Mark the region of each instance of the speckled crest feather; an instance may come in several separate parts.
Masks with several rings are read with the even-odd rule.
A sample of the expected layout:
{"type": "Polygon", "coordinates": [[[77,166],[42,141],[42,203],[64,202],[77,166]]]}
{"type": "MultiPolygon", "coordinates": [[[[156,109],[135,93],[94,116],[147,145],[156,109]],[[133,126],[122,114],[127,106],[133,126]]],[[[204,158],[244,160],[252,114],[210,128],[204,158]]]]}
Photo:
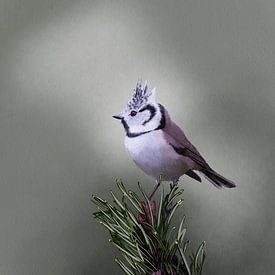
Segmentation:
{"type": "Polygon", "coordinates": [[[151,92],[148,91],[147,81],[144,82],[144,85],[142,85],[142,81],[141,80],[137,80],[139,81],[137,82],[134,94],[130,101],[128,102],[127,107],[128,110],[136,110],[148,102],[149,97],[151,96],[151,92]]]}

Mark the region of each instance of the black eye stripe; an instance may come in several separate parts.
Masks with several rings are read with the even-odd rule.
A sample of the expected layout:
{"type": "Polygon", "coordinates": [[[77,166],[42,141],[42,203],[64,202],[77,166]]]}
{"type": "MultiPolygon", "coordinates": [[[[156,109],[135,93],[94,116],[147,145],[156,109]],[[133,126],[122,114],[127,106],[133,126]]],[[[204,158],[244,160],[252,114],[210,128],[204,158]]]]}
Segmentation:
{"type": "Polygon", "coordinates": [[[148,120],[145,121],[141,124],[145,125],[147,123],[155,116],[156,112],[156,108],[154,106],[150,105],[146,105],[146,106],[139,110],[139,112],[142,112],[148,110],[150,112],[150,116],[148,120]]]}
{"type": "Polygon", "coordinates": [[[142,112],[148,110],[152,113],[156,112],[156,110],[154,106],[150,105],[146,105],[146,106],[139,110],[139,112],[142,112]]]}

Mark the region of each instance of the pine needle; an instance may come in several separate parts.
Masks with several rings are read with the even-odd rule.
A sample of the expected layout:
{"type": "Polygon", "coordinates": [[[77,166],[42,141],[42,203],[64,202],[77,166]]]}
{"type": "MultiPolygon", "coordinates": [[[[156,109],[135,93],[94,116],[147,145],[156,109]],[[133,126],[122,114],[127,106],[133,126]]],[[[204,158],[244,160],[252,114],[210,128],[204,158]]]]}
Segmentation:
{"type": "Polygon", "coordinates": [[[111,237],[110,241],[119,251],[124,261],[116,257],[115,260],[125,274],[132,275],[145,274],[143,275],[154,274],[169,275],[181,274],[186,275],[201,275],[205,258],[205,241],[200,245],[195,254],[193,253],[188,257],[186,257],[186,248],[190,240],[185,239],[186,228],[182,227],[186,216],[182,219],[177,230],[173,224],[173,218],[177,209],[182,205],[184,199],[178,198],[183,194],[183,189],[179,189],[178,183],[170,185],[170,189],[166,195],[161,182],[160,185],[160,196],[158,204],[154,201],[150,201],[141,184],[138,185],[141,196],[144,200],[142,201],[137,193],[126,189],[121,180],[117,180],[117,185],[122,195],[121,199],[111,191],[111,195],[115,206],[113,206],[106,200],[94,195],[92,197],[92,202],[97,206],[98,212],[94,212],[94,217],[108,230],[111,237]]]}

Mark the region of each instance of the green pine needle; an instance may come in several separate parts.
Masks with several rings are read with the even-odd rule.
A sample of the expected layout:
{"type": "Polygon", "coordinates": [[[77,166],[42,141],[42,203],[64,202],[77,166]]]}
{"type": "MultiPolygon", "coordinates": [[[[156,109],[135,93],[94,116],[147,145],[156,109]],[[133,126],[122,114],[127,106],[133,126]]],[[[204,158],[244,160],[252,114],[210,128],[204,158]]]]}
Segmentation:
{"type": "Polygon", "coordinates": [[[200,245],[195,254],[190,255],[188,262],[185,253],[189,241],[185,239],[186,228],[183,228],[185,217],[181,221],[177,230],[176,227],[171,225],[175,213],[184,200],[178,198],[183,194],[183,189],[179,189],[178,184],[171,184],[169,192],[165,195],[162,183],[160,186],[161,192],[158,205],[155,201],[150,201],[148,196],[139,182],[138,185],[141,197],[137,193],[127,190],[121,180],[117,180],[117,185],[122,195],[121,200],[111,190],[114,206],[113,206],[105,200],[93,195],[92,202],[97,206],[98,212],[94,212],[94,217],[108,230],[111,236],[110,240],[113,244],[120,251],[122,258],[116,258],[115,260],[125,274],[132,275],[142,274],[172,275],[180,274],[187,275],[201,275],[205,258],[204,242],[200,245]]]}

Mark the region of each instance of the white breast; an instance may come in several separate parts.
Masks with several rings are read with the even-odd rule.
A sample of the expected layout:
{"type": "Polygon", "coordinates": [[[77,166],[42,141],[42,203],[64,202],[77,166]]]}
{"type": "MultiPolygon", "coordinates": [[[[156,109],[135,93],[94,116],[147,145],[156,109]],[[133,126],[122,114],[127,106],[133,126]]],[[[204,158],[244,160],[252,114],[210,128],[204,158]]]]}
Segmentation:
{"type": "Polygon", "coordinates": [[[141,135],[137,137],[130,137],[130,138],[126,136],[125,141],[125,146],[130,156],[134,161],[146,174],[150,175],[156,179],[161,175],[164,180],[170,181],[178,178],[190,169],[190,160],[187,158],[177,154],[173,148],[167,141],[168,140],[164,138],[164,134],[162,130],[152,131],[152,132],[141,135]]]}

